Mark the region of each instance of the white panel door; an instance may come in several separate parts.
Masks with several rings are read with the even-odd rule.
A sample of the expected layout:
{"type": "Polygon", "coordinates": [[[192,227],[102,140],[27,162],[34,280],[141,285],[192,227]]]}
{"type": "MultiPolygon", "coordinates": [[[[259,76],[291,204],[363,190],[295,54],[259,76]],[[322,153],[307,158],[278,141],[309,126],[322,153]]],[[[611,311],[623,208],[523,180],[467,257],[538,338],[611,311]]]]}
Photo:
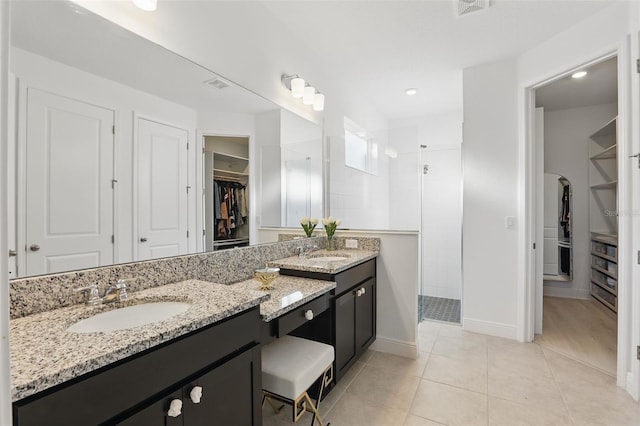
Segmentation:
{"type": "Polygon", "coordinates": [[[188,158],[187,153],[188,131],[183,129],[140,118],[137,121],[138,157],[137,162],[138,184],[138,260],[144,260],[186,254],[188,250],[188,241],[187,237],[188,223],[187,217],[188,211],[188,158]]]}
{"type": "Polygon", "coordinates": [[[28,87],[27,94],[26,175],[26,255],[26,276],[107,265],[113,263],[113,191],[112,187],[114,152],[114,111],[28,87]]]}

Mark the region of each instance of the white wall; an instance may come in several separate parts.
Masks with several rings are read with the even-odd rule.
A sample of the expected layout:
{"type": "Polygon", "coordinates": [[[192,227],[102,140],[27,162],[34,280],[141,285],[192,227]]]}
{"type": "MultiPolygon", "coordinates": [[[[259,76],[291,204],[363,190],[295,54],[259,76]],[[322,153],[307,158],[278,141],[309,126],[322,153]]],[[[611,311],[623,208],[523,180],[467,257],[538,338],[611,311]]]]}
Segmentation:
{"type": "Polygon", "coordinates": [[[329,205],[331,215],[342,220],[343,228],[360,229],[396,229],[389,221],[390,210],[395,207],[390,204],[389,199],[390,178],[389,173],[389,159],[384,153],[388,138],[386,129],[379,131],[367,131],[367,139],[373,140],[378,146],[377,172],[373,173],[365,172],[345,165],[345,138],[343,129],[341,134],[329,137],[329,174],[330,178],[329,189],[330,196],[329,205]]]}
{"type": "MultiPolygon", "coordinates": [[[[7,114],[9,93],[8,88],[9,73],[8,69],[9,51],[9,16],[10,2],[0,2],[0,166],[0,253],[8,253],[8,239],[7,222],[8,205],[7,170],[5,166],[8,162],[7,149],[9,144],[8,135],[8,119],[7,114]]],[[[0,424],[7,425],[11,424],[10,354],[9,347],[9,305],[8,262],[6,256],[0,256],[0,424]]]]}
{"type": "Polygon", "coordinates": [[[614,117],[617,113],[617,104],[607,104],[586,107],[544,112],[544,138],[545,142],[544,157],[544,171],[565,176],[571,182],[573,207],[571,214],[573,234],[573,279],[569,282],[561,282],[545,281],[544,295],[589,299],[590,275],[590,240],[589,217],[589,149],[590,141],[589,136],[614,117]]]}
{"type": "MultiPolygon", "coordinates": [[[[418,256],[419,236],[417,232],[371,231],[346,231],[339,228],[335,236],[358,236],[376,238],[381,238],[380,253],[377,259],[377,331],[376,342],[372,345],[372,349],[403,356],[415,358],[418,354],[417,339],[417,291],[419,272],[419,261],[418,256]]],[[[277,242],[279,233],[301,233],[301,227],[289,229],[259,229],[259,243],[277,242]]]]}
{"type": "MultiPolygon", "coordinates": [[[[135,153],[134,137],[135,122],[134,115],[183,128],[188,131],[190,142],[195,139],[197,115],[195,110],[174,103],[106,79],[22,50],[11,47],[11,71],[20,81],[21,91],[27,86],[33,87],[113,110],[115,114],[116,132],[116,166],[115,177],[118,181],[116,189],[116,212],[115,216],[116,254],[114,264],[133,261],[137,240],[135,236],[136,221],[132,212],[134,211],[135,181],[133,160],[135,153]]],[[[190,197],[189,226],[191,235],[197,235],[195,197],[190,197]]],[[[193,149],[189,158],[189,170],[195,170],[196,159],[200,151],[193,149]]],[[[189,242],[189,252],[196,252],[196,239],[191,238],[189,242]]],[[[192,172],[189,177],[189,185],[196,188],[196,177],[192,172]]]]}
{"type": "MultiPolygon", "coordinates": [[[[464,182],[463,197],[463,269],[464,291],[462,307],[464,329],[516,339],[516,299],[518,236],[516,229],[505,229],[505,217],[510,216],[516,217],[518,212],[518,97],[515,59],[502,62],[474,67],[463,70],[464,116],[464,140],[462,146],[464,182]]],[[[516,227],[521,225],[516,220],[516,227]]]]}

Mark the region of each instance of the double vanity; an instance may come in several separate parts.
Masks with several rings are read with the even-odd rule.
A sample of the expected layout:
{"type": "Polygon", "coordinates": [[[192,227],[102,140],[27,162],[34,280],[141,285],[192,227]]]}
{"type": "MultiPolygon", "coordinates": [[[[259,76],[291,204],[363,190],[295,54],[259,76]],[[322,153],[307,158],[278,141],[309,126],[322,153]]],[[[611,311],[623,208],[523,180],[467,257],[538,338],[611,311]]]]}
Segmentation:
{"type": "MultiPolygon", "coordinates": [[[[11,364],[14,425],[82,425],[95,424],[160,425],[261,424],[261,345],[289,333],[332,344],[336,350],[335,377],[336,383],[375,338],[376,320],[376,250],[314,250],[301,256],[296,255],[269,261],[269,266],[279,267],[281,273],[268,293],[259,290],[261,284],[255,279],[219,284],[196,278],[126,293],[124,300],[113,303],[75,305],[16,318],[11,321],[11,364]]],[[[245,248],[231,251],[241,257],[245,248]]],[[[292,244],[278,243],[291,250],[292,244]]]]}

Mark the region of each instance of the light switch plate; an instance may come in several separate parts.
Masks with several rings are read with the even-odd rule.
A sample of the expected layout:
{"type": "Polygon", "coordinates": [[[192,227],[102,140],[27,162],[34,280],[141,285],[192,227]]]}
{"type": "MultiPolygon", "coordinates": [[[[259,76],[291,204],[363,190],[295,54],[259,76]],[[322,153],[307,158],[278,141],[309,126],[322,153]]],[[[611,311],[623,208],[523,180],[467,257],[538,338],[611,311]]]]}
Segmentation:
{"type": "Polygon", "coordinates": [[[358,247],[358,241],[355,239],[346,239],[345,242],[345,247],[348,248],[357,249],[358,247]]]}
{"type": "Polygon", "coordinates": [[[506,216],[505,219],[505,228],[508,229],[515,229],[516,225],[516,218],[512,216],[506,216]]]}

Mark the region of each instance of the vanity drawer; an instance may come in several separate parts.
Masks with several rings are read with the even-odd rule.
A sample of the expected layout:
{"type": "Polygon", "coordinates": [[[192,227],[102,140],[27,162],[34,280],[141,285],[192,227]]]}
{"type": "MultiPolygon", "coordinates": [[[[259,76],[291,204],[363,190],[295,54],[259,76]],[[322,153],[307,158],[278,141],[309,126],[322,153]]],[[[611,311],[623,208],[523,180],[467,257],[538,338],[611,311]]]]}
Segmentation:
{"type": "Polygon", "coordinates": [[[335,275],[336,288],[332,292],[332,294],[339,295],[350,289],[354,286],[376,276],[376,264],[375,259],[372,259],[345,271],[335,275]]]}
{"type": "Polygon", "coordinates": [[[276,319],[277,323],[276,328],[277,337],[284,336],[309,321],[304,314],[309,310],[312,310],[314,318],[329,308],[329,293],[326,293],[276,319]]]}

